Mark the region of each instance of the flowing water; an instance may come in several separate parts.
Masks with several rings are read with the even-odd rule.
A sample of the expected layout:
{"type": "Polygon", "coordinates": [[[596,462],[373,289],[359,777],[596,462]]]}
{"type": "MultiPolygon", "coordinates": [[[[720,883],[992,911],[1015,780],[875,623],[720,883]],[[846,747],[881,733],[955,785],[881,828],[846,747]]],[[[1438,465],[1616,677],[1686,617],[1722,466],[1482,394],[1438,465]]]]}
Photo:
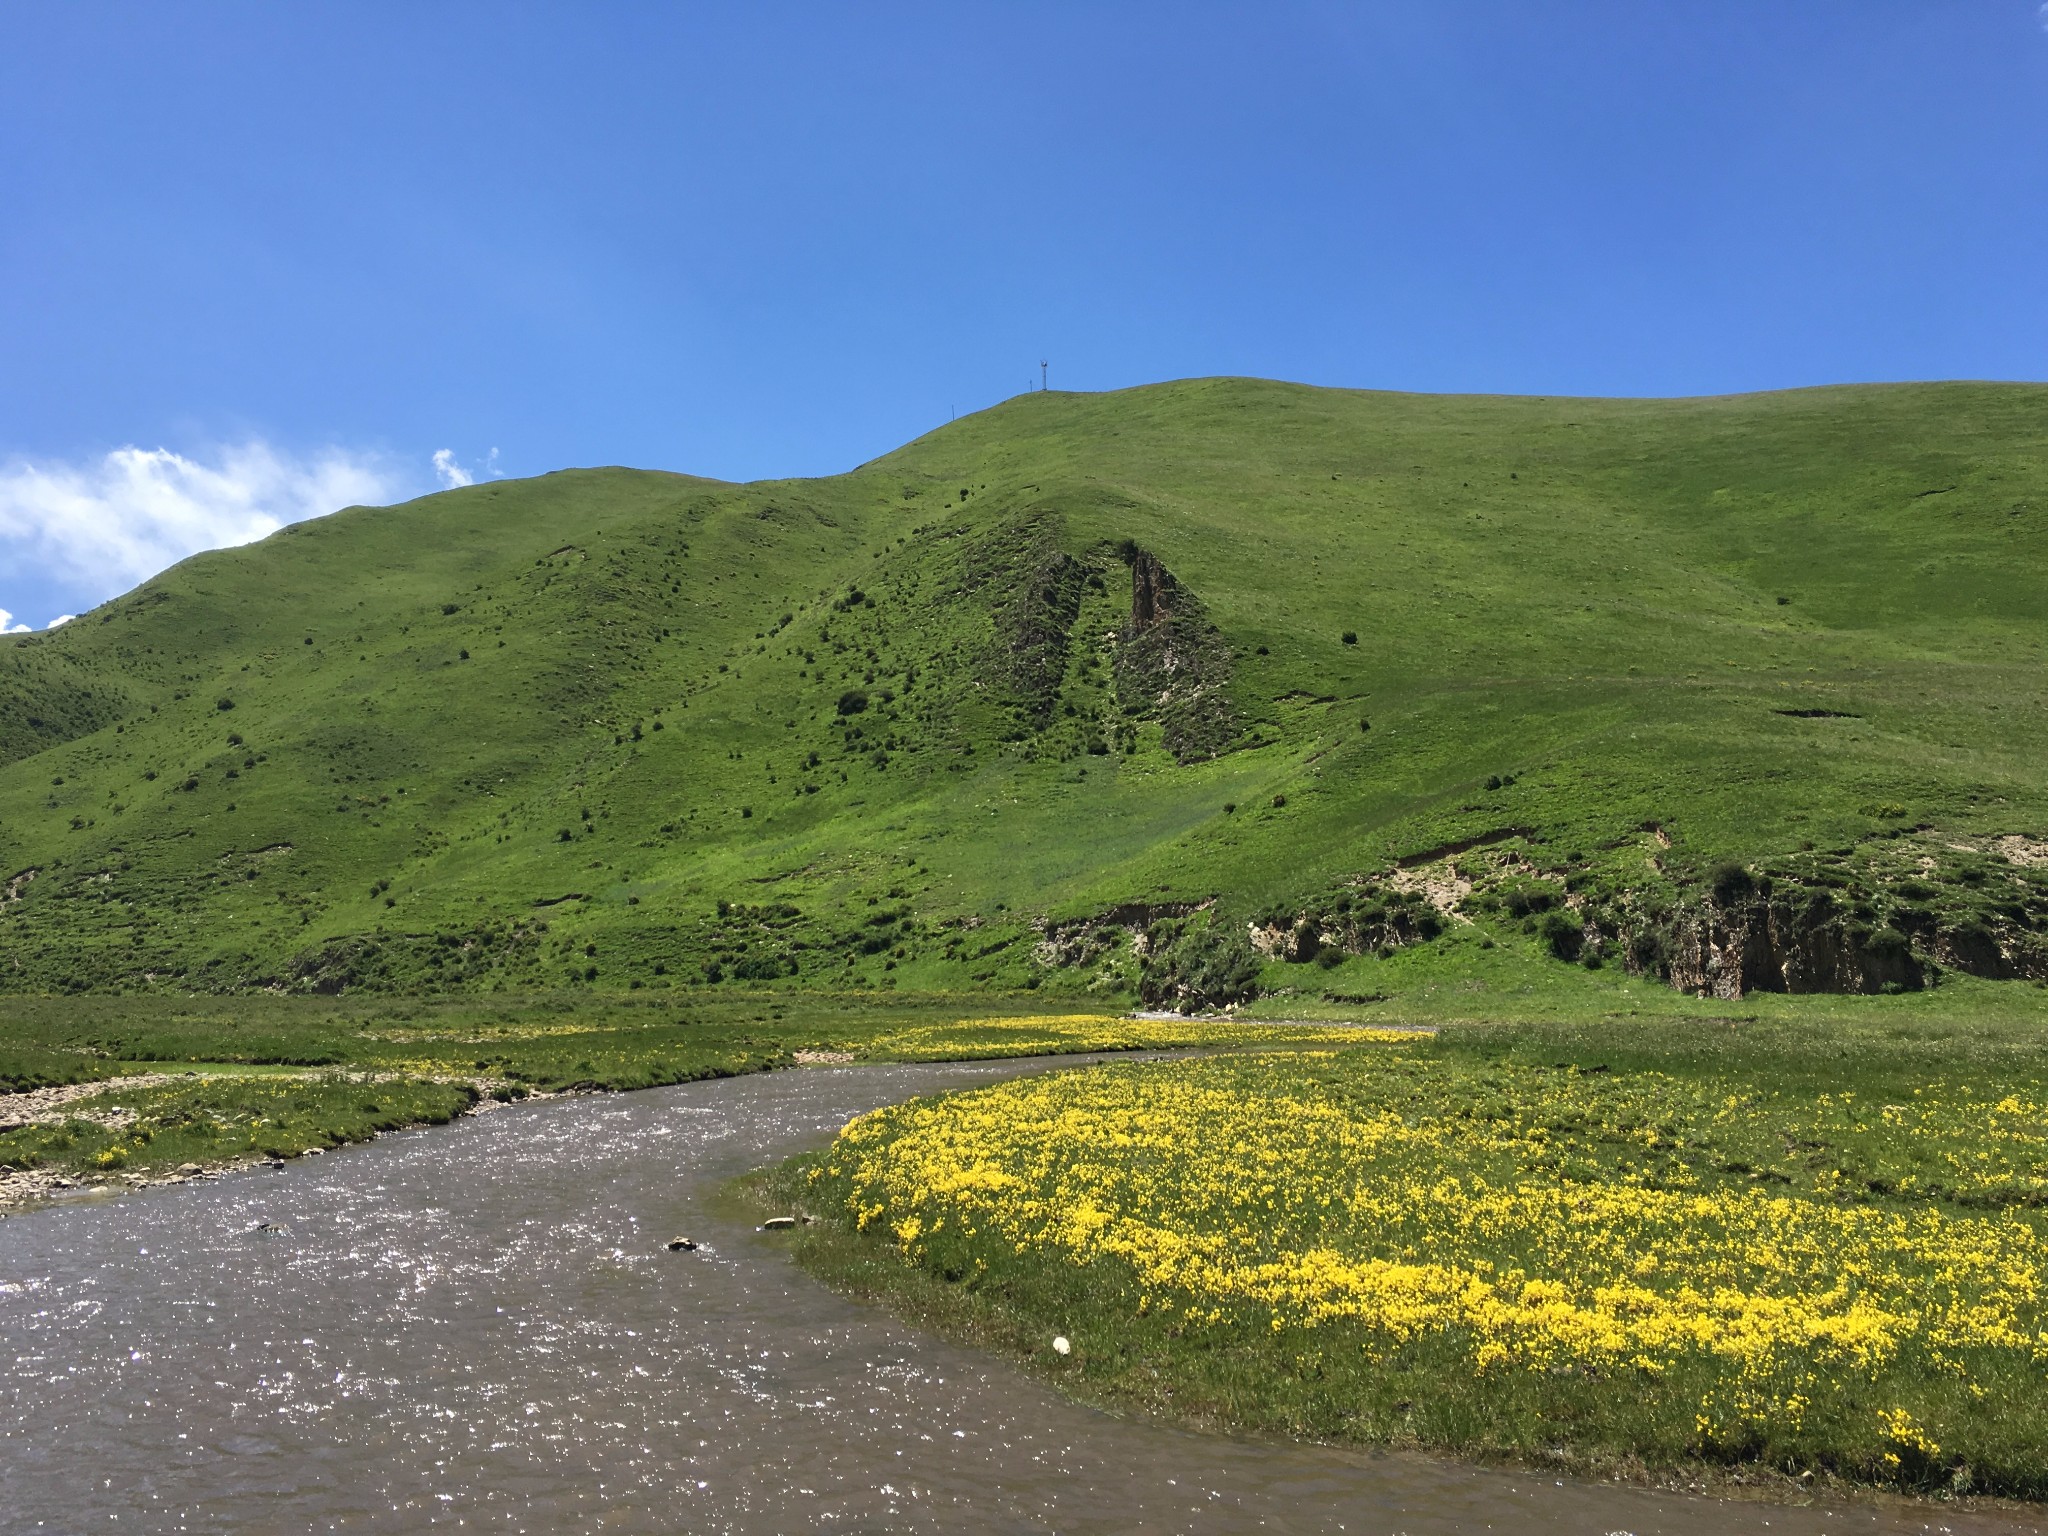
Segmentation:
{"type": "Polygon", "coordinates": [[[1004,1365],[936,1341],[823,1290],[786,1262],[777,1239],[719,1211],[713,1193],[729,1177],[821,1141],[854,1113],[913,1094],[1032,1069],[1005,1064],[799,1070],[618,1096],[529,1103],[290,1166],[0,1219],[0,1532],[534,1531],[703,1532],[1372,1532],[1773,1533],[2035,1530],[2035,1519],[1870,1504],[1804,1508],[1730,1503],[1398,1456],[1234,1441],[1121,1420],[1072,1403],[1004,1365]],[[664,1240],[685,1231],[704,1245],[694,1253],[665,1252],[664,1240]]]}

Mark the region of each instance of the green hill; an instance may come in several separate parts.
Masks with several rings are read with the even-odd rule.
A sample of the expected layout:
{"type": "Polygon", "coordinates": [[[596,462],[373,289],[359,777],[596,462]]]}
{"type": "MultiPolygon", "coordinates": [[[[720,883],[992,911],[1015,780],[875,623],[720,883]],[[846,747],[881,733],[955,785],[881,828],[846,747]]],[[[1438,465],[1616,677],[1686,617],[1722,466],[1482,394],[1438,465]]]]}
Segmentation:
{"type": "Polygon", "coordinates": [[[836,478],[736,484],[612,468],[483,485],[294,526],[255,546],[196,557],[58,631],[0,648],[0,985],[20,991],[653,988],[706,983],[1077,990],[1192,1005],[1273,989],[1363,999],[1388,975],[1637,972],[1701,991],[1917,989],[1946,971],[2048,977],[2048,750],[2042,586],[2048,571],[2048,387],[1970,384],[1858,387],[1684,402],[1423,397],[1208,379],[1100,395],[1026,394],[836,478]]]}

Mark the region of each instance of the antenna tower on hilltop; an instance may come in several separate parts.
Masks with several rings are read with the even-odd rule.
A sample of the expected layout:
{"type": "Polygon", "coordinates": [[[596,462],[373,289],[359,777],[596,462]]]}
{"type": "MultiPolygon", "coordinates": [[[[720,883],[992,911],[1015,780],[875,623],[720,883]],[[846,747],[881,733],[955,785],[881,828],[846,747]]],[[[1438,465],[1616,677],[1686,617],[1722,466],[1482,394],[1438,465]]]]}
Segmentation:
{"type": "Polygon", "coordinates": [[[1041,392],[1045,392],[1048,365],[1047,361],[1041,360],[1041,392]]]}

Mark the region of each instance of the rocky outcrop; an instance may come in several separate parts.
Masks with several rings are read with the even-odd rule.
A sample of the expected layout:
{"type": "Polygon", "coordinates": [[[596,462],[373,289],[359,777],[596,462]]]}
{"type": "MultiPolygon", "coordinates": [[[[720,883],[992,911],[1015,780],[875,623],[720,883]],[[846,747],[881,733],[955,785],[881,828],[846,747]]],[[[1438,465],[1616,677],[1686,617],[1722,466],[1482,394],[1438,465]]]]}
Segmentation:
{"type": "Polygon", "coordinates": [[[1137,994],[1147,1007],[1170,1007],[1184,1013],[1234,1005],[1258,996],[1259,959],[1242,932],[1220,918],[1211,906],[1182,917],[1166,917],[1149,924],[1142,936],[1137,994]]]}
{"type": "Polygon", "coordinates": [[[1042,919],[1033,925],[1039,935],[1033,958],[1042,966],[1070,968],[1091,964],[1118,946],[1127,946],[1141,959],[1148,949],[1147,935],[1154,923],[1170,918],[1181,918],[1212,906],[1213,902],[1132,902],[1119,904],[1092,916],[1062,920],[1042,919]]]}
{"type": "Polygon", "coordinates": [[[1132,588],[1131,611],[1127,634],[1136,636],[1172,620],[1179,605],[1180,591],[1178,582],[1152,552],[1134,547],[1130,553],[1132,588]]]}
{"type": "Polygon", "coordinates": [[[1268,914],[1264,920],[1248,924],[1249,943],[1263,956],[1293,963],[1336,962],[1349,955],[1390,951],[1433,939],[1444,931],[1444,917],[1425,891],[1364,887],[1324,897],[1295,913],[1268,914]]]}
{"type": "MultiPolygon", "coordinates": [[[[1705,997],[1738,998],[1750,992],[1813,993],[1867,993],[1920,990],[1927,983],[1927,971],[1905,935],[1890,927],[1870,928],[1853,921],[1825,892],[1802,891],[1787,899],[1758,894],[1728,905],[1712,900],[1679,916],[1660,939],[1662,976],[1674,987],[1705,997]]],[[[1629,944],[1624,952],[1642,956],[1649,946],[1629,944]]]]}
{"type": "Polygon", "coordinates": [[[1935,932],[1928,946],[1933,956],[1948,967],[1969,974],[1990,979],[2011,979],[2048,976],[2048,966],[2036,945],[2015,943],[2001,944],[1999,936],[1982,925],[1968,925],[1935,932]]]}
{"type": "Polygon", "coordinates": [[[1998,890],[1982,866],[1966,867],[1951,881],[1931,856],[1910,876],[1887,871],[1848,879],[1825,875],[1756,875],[1730,865],[1717,872],[1700,896],[1653,915],[1597,913],[1600,929],[1617,940],[1632,970],[1655,974],[1678,988],[1706,996],[1736,998],[1750,992],[1859,993],[1920,990],[1946,969],[1990,979],[2048,978],[2048,945],[2044,945],[2036,908],[2011,881],[1998,890]]]}
{"type": "Polygon", "coordinates": [[[1118,701],[1128,714],[1158,718],[1164,745],[1182,764],[1219,756],[1237,742],[1242,722],[1229,693],[1232,669],[1230,649],[1197,597],[1179,582],[1152,552],[1127,543],[1120,552],[1130,568],[1132,581],[1131,611],[1116,652],[1115,678],[1118,701]]]}

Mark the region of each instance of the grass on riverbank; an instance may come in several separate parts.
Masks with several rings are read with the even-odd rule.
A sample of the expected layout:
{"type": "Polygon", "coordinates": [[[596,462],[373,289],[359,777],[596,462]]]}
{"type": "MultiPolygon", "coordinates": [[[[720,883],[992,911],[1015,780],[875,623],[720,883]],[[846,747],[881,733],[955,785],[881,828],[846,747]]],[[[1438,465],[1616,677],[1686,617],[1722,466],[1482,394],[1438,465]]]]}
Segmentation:
{"type": "Polygon", "coordinates": [[[2048,1496],[2047,1440],[2048,1047],[2020,1020],[1965,1029],[1874,1014],[1825,1028],[1746,1020],[1493,1026],[1399,1046],[1111,1066],[999,1085],[879,1111],[854,1123],[826,1153],[783,1168],[769,1187],[829,1218],[800,1238],[798,1255],[826,1277],[1059,1372],[1080,1393],[1202,1423],[1598,1467],[1765,1467],[1912,1489],[2048,1496]],[[1048,1353],[1056,1333],[1074,1342],[1064,1361],[1048,1353]]]}
{"type": "Polygon", "coordinates": [[[470,1084],[410,1080],[365,1081],[330,1072],[313,1078],[264,1076],[204,1077],[146,1086],[117,1086],[64,1106],[61,1119],[0,1130],[0,1172],[53,1172],[79,1178],[164,1173],[192,1164],[215,1166],[259,1158],[291,1158],[413,1125],[446,1123],[475,1104],[480,1092],[470,1084]]]}
{"type": "Polygon", "coordinates": [[[1209,1021],[1132,1020],[1105,1009],[1048,1013],[1042,1004],[973,998],[846,994],[805,997],[703,992],[643,1000],[560,993],[485,999],[456,997],[388,999],[84,997],[0,999],[0,1092],[95,1080],[150,1064],[246,1064],[488,1078],[533,1091],[633,1089],[792,1064],[798,1051],[830,1052],[861,1060],[940,1060],[1216,1045],[1311,1043],[1346,1038],[1315,1024],[1291,1028],[1209,1021]]]}
{"type": "Polygon", "coordinates": [[[62,1106],[62,1121],[0,1131],[0,1174],[35,1170],[80,1178],[303,1152],[406,1124],[443,1122],[475,1100],[478,1084],[509,1097],[536,1091],[619,1091],[794,1066],[801,1052],[848,1060],[923,1061],[1264,1043],[1282,1047],[1354,1039],[1356,1030],[1125,1018],[1106,1013],[986,1015],[963,1019],[958,1000],[827,998],[794,1007],[771,997],[609,1002],[545,995],[517,1000],[405,1000],[81,998],[7,1000],[0,1004],[0,1126],[12,1092],[164,1071],[198,1073],[195,1083],[161,1088],[115,1085],[62,1106]],[[267,1082],[249,1079],[256,1071],[291,1075],[267,1082]],[[136,1135],[115,1134],[132,1117],[136,1135]]]}
{"type": "MultiPolygon", "coordinates": [[[[137,1063],[225,1063],[490,1078],[535,1091],[636,1088],[776,1065],[841,1011],[831,1000],[792,1022],[783,1003],[750,996],[705,1000],[605,1001],[543,993],[525,997],[368,999],[93,997],[0,999],[0,1082],[26,1087],[94,1080],[137,1063]]],[[[896,1017],[922,1018],[930,1015],[904,1009],[896,1017]]]]}

